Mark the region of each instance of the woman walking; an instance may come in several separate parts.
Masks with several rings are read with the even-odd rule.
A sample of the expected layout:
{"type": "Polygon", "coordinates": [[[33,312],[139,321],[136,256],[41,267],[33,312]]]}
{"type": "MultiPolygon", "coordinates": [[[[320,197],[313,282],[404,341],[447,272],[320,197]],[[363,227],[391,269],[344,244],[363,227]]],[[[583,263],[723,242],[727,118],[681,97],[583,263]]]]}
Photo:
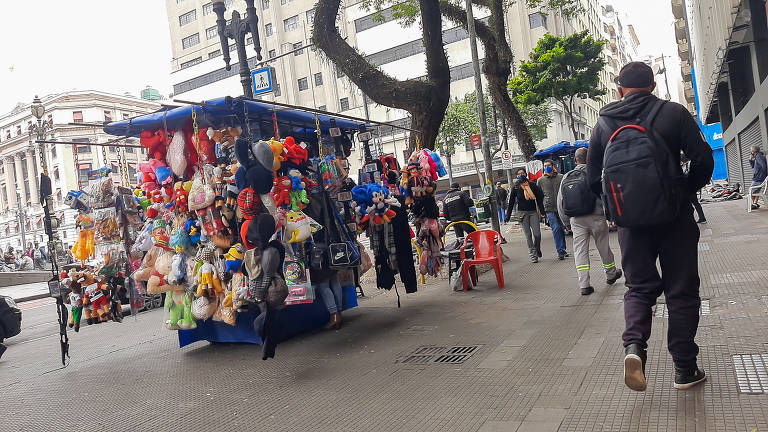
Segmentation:
{"type": "Polygon", "coordinates": [[[525,170],[521,168],[517,172],[517,180],[516,184],[510,193],[510,197],[505,222],[508,222],[513,212],[515,220],[519,221],[520,223],[528,245],[530,258],[532,263],[537,263],[539,258],[542,257],[541,246],[541,241],[540,220],[542,216],[541,211],[543,208],[543,192],[536,184],[529,181],[525,170]]]}

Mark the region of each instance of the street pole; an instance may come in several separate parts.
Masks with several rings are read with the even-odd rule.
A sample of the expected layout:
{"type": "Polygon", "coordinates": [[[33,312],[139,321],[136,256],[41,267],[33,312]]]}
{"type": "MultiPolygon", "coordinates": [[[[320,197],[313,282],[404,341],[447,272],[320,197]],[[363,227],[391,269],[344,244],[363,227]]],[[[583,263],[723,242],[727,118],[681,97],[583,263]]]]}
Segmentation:
{"type": "Polygon", "coordinates": [[[488,141],[486,115],[485,111],[481,72],[476,40],[475,23],[473,15],[472,4],[472,0],[465,0],[465,4],[467,17],[467,26],[471,51],[474,75],[474,80],[476,92],[480,125],[481,145],[484,162],[486,183],[490,186],[490,194],[488,198],[491,209],[491,218],[493,230],[500,233],[500,228],[493,178],[492,162],[490,148],[488,141]]]}
{"type": "MultiPolygon", "coordinates": [[[[508,134],[505,119],[503,115],[501,119],[502,135],[502,142],[504,150],[509,150],[508,143],[508,134]]],[[[508,183],[508,187],[511,189],[513,184],[513,170],[507,168],[506,173],[508,183]]],[[[501,205],[506,205],[506,203],[501,203],[501,205]]]]}
{"type": "Polygon", "coordinates": [[[22,248],[26,253],[26,248],[27,244],[26,239],[25,227],[24,223],[26,218],[25,211],[22,207],[21,200],[21,193],[20,189],[16,189],[17,201],[17,216],[18,216],[21,233],[22,243],[22,248]]]}
{"type": "Polygon", "coordinates": [[[667,71],[665,63],[665,56],[663,53],[661,57],[662,59],[662,66],[664,73],[665,82],[666,94],[665,99],[667,100],[671,100],[671,96],[669,90],[668,80],[667,71]]]}

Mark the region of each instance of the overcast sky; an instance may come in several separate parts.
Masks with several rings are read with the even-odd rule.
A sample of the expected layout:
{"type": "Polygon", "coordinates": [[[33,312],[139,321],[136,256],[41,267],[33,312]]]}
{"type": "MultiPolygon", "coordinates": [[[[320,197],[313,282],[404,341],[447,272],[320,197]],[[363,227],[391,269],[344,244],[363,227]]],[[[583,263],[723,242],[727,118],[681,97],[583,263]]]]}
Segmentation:
{"type": "MultiPolygon", "coordinates": [[[[42,95],[76,89],[95,89],[121,94],[127,92],[137,95],[147,85],[153,86],[166,96],[171,92],[170,67],[171,53],[164,0],[24,0],[20,1],[3,1],[3,12],[0,16],[0,113],[8,112],[19,102],[30,102],[35,94],[42,95]]],[[[673,100],[677,99],[677,81],[679,70],[670,0],[612,0],[612,4],[626,17],[624,22],[634,24],[641,43],[639,52],[659,56],[662,52],[672,57],[668,63],[670,90],[673,100]]]]}
{"type": "Polygon", "coordinates": [[[140,90],[150,84],[166,96],[171,92],[170,75],[171,52],[164,0],[32,0],[12,1],[4,0],[0,18],[0,113],[8,112],[19,102],[31,102],[35,94],[42,95],[76,89],[94,89],[120,94],[127,92],[138,95],[140,90]]]}

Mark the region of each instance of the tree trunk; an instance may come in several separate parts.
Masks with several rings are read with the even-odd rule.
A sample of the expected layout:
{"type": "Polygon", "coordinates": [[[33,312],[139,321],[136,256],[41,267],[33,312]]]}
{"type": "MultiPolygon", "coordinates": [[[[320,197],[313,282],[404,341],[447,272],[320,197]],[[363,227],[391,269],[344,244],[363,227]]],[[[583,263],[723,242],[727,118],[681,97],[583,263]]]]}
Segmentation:
{"type": "MultiPolygon", "coordinates": [[[[493,101],[500,109],[508,122],[526,160],[530,160],[535,152],[536,148],[529,130],[519,111],[509,96],[508,83],[511,72],[511,64],[513,60],[513,55],[506,39],[504,19],[504,0],[491,0],[489,5],[479,0],[473,3],[490,7],[491,13],[489,19],[490,27],[481,21],[475,19],[475,25],[477,36],[484,45],[485,57],[483,65],[483,71],[487,78],[493,101]]],[[[442,0],[440,5],[443,15],[465,28],[467,27],[466,11],[462,8],[453,4],[448,0],[442,0]]]]}
{"type": "Polygon", "coordinates": [[[565,112],[568,118],[570,127],[574,141],[574,143],[576,139],[576,135],[575,120],[574,119],[572,105],[570,105],[564,100],[559,100],[559,101],[565,112]]]}
{"type": "Polygon", "coordinates": [[[358,87],[376,103],[410,112],[412,119],[412,128],[420,131],[419,135],[413,132],[410,137],[410,147],[415,148],[416,136],[420,137],[420,146],[432,149],[450,97],[450,72],[442,38],[442,23],[438,0],[419,0],[421,12],[423,39],[427,61],[427,80],[413,80],[399,81],[381,71],[370,63],[341,37],[336,27],[336,20],[340,5],[340,0],[319,0],[316,6],[316,13],[314,19],[312,40],[336,66],[358,87]]]}

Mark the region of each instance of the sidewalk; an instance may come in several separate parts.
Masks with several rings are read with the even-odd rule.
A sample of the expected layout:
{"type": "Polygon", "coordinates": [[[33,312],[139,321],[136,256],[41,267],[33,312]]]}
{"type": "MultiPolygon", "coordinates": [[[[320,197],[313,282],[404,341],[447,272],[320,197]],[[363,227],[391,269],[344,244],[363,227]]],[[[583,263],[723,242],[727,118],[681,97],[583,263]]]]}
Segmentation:
{"type": "MultiPolygon", "coordinates": [[[[700,254],[703,306],[698,341],[701,347],[700,365],[709,373],[708,382],[685,393],[672,389],[673,366],[667,351],[663,305],[658,308],[649,349],[649,391],[637,394],[624,387],[622,374],[623,284],[606,287],[599,272],[593,272],[594,295],[579,296],[573,261],[556,259],[550,231],[543,232],[543,260],[531,265],[520,232],[507,224],[505,252],[511,259],[505,264],[506,290],[498,290],[491,272],[481,275],[477,291],[451,292],[447,279],[430,279],[413,295],[401,294],[403,307],[398,309],[394,292],[380,292],[368,284],[359,307],[344,313],[344,327],[339,331],[311,333],[279,345],[275,360],[261,361],[259,346],[197,343],[179,350],[176,334],[162,329],[163,311],[152,311],[120,324],[102,324],[70,336],[72,364],[58,372],[56,335],[15,345],[12,338],[0,365],[0,406],[13,415],[0,418],[0,431],[50,430],[61,424],[62,404],[49,392],[70,387],[70,406],[108,407],[110,424],[94,410],[67,419],[70,430],[86,429],[97,422],[109,431],[263,430],[276,431],[575,431],[768,431],[768,376],[763,362],[768,362],[768,253],[768,210],[746,214],[743,201],[704,205],[710,224],[702,227],[700,254]],[[757,370],[741,373],[734,368],[745,364],[757,370]]],[[[614,233],[610,241],[619,255],[614,233]]]]}
{"type": "Polygon", "coordinates": [[[43,298],[49,296],[48,286],[47,282],[38,282],[36,283],[23,284],[4,287],[0,288],[0,295],[11,296],[17,303],[20,302],[43,298]]]}

